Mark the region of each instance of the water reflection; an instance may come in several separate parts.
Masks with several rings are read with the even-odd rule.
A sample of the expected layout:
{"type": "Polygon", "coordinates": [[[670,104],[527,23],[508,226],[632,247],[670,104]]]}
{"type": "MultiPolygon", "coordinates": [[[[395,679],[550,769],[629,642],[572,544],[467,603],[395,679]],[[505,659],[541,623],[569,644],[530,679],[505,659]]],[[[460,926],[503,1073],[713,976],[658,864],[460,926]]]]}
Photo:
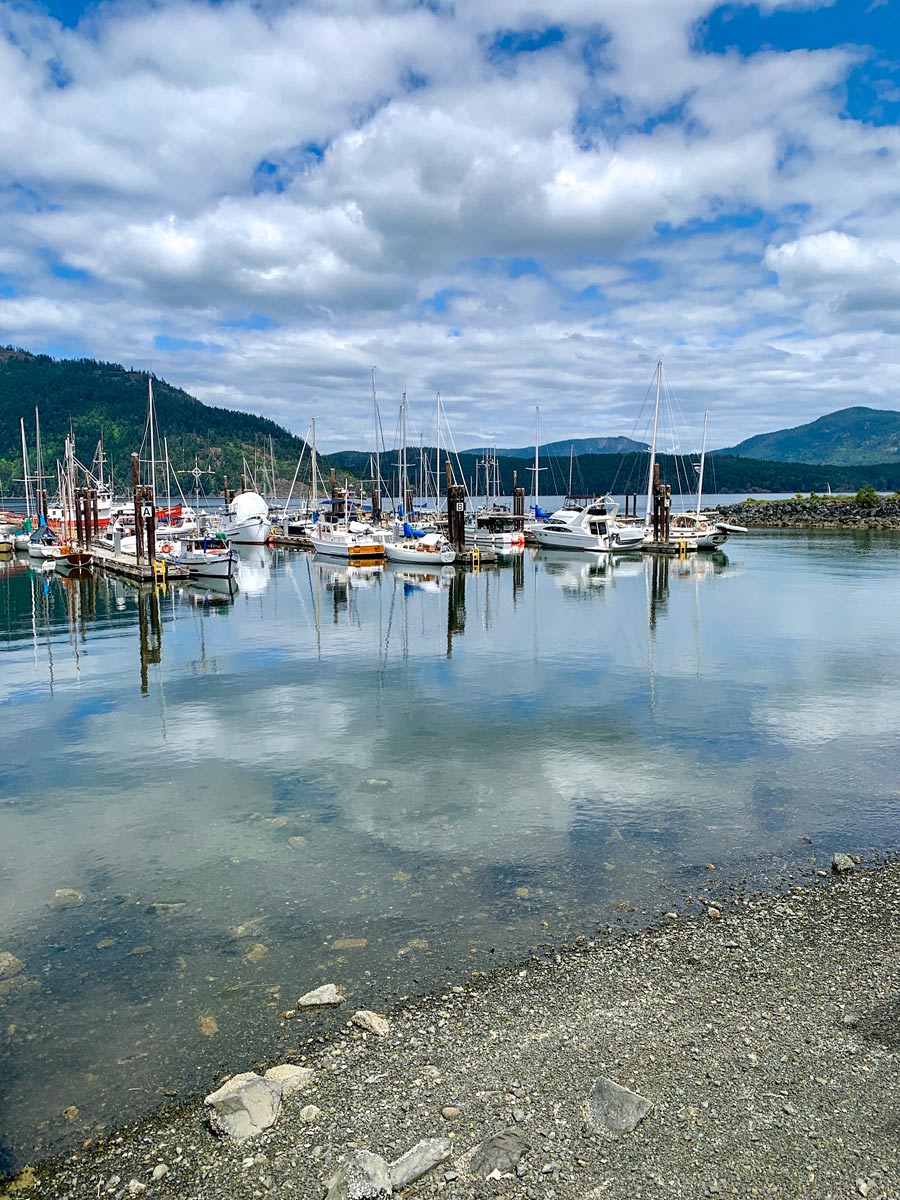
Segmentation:
{"type": "Polygon", "coordinates": [[[236,589],[176,584],[154,591],[102,576],[64,580],[0,562],[0,760],[0,947],[21,959],[29,986],[1,998],[0,1097],[0,1125],[18,1161],[86,1137],[106,1125],[276,1051],[297,989],[333,978],[362,1007],[376,1007],[453,971],[483,968],[573,927],[615,922],[621,904],[664,904],[708,877],[704,866],[787,852],[805,836],[885,844],[896,836],[897,798],[884,782],[900,765],[895,736],[899,658],[891,618],[900,590],[894,540],[847,563],[852,544],[803,538],[747,540],[730,554],[685,559],[599,558],[528,552],[481,571],[351,567],[294,553],[242,551],[236,589]],[[72,908],[49,906],[57,888],[75,889],[84,899],[72,908]]]}

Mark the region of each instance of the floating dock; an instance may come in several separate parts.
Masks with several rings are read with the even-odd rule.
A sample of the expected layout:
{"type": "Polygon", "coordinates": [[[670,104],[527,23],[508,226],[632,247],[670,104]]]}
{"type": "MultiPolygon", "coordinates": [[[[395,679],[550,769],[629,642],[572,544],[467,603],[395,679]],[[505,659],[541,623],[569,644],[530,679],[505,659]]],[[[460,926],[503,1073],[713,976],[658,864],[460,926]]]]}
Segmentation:
{"type": "Polygon", "coordinates": [[[93,546],[90,551],[93,556],[96,566],[110,573],[122,576],[138,582],[152,583],[156,580],[187,580],[190,576],[189,568],[183,566],[175,566],[163,561],[148,562],[145,558],[139,562],[134,555],[123,554],[93,546]]]}

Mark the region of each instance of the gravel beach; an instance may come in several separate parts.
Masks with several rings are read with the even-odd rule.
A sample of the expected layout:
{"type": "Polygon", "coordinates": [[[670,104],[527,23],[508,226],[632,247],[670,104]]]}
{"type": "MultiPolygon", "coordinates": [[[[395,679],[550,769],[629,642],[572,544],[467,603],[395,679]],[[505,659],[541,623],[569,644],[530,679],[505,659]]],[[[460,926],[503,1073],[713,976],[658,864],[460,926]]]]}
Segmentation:
{"type": "MultiPolygon", "coordinates": [[[[348,1023],[354,1006],[343,1004],[335,1033],[310,1045],[303,1012],[290,1023],[298,1050],[290,1060],[316,1071],[306,1088],[284,1098],[275,1126],[241,1143],[211,1134],[202,1102],[161,1113],[95,1146],[0,1186],[0,1196],[66,1198],[139,1195],[204,1200],[324,1196],[328,1179],[355,1149],[396,1160],[423,1138],[450,1138],[448,1158],[404,1190],[406,1196],[563,1198],[625,1200],[708,1196],[857,1197],[884,1200],[900,1197],[900,863],[820,878],[811,873],[783,895],[695,901],[639,932],[587,940],[536,956],[518,966],[468,980],[388,1014],[389,1029],[382,1037],[348,1023]],[[631,1089],[653,1105],[632,1131],[615,1136],[598,1124],[589,1097],[599,1076],[631,1089]],[[488,1141],[481,1156],[467,1153],[488,1141]]],[[[297,995],[329,980],[297,980],[297,995]]]]}

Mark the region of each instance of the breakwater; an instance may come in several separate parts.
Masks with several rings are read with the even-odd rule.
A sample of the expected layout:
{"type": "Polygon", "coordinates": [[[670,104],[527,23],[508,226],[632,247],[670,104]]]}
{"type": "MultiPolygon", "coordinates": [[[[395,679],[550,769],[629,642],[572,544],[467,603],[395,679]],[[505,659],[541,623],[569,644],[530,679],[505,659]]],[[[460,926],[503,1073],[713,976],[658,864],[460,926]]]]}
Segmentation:
{"type": "Polygon", "coordinates": [[[874,503],[848,496],[844,497],[818,497],[768,501],[751,499],[737,504],[720,506],[718,510],[724,520],[749,527],[764,528],[811,528],[887,530],[900,529],[900,497],[877,497],[874,503]]]}

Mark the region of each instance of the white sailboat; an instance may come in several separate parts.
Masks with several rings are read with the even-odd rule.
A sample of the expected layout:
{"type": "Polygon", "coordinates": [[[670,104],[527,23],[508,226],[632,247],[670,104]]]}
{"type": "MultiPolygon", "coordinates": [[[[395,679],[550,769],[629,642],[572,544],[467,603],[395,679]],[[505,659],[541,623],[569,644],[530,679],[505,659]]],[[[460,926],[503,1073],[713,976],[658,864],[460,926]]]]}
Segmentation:
{"type": "Polygon", "coordinates": [[[408,564],[429,565],[450,565],[455,561],[456,553],[452,545],[439,533],[433,533],[418,537],[406,537],[398,541],[386,542],[384,546],[384,554],[389,562],[408,564]]]}

